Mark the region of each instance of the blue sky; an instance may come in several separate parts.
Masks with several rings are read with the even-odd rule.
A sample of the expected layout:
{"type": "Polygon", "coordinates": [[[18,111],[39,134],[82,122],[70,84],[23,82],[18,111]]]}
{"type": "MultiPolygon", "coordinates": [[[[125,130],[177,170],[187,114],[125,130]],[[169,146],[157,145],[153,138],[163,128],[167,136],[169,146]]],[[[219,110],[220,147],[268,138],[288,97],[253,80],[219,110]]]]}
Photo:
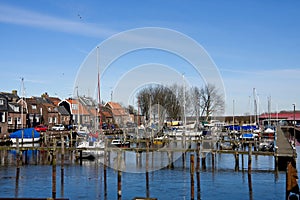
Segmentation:
{"type": "MultiPolygon", "coordinates": [[[[178,31],[190,37],[200,44],[208,53],[220,72],[226,93],[226,114],[232,114],[233,98],[235,102],[235,114],[242,114],[252,111],[251,101],[253,88],[256,88],[260,104],[259,108],[260,112],[267,111],[267,99],[271,95],[272,103],[272,110],[291,110],[293,102],[300,106],[299,88],[300,78],[300,1],[220,1],[181,1],[171,0],[161,1],[157,0],[147,1],[48,1],[28,1],[2,0],[0,4],[0,70],[0,91],[20,90],[21,86],[20,78],[24,77],[27,97],[32,96],[38,96],[45,92],[65,99],[74,93],[74,82],[81,65],[92,50],[103,41],[117,33],[131,29],[146,27],[161,27],[178,31]]],[[[177,60],[163,53],[156,56],[157,52],[146,58],[141,58],[145,53],[137,53],[137,57],[130,56],[122,62],[117,62],[113,73],[104,77],[111,80],[121,76],[123,72],[118,72],[118,64],[124,66],[132,64],[143,64],[143,61],[173,64],[177,60]]],[[[106,101],[110,99],[110,95],[113,85],[104,82],[101,88],[101,97],[106,101]]],[[[177,67],[178,71],[191,75],[177,67]]],[[[177,62],[183,64],[182,60],[177,62]]]]}

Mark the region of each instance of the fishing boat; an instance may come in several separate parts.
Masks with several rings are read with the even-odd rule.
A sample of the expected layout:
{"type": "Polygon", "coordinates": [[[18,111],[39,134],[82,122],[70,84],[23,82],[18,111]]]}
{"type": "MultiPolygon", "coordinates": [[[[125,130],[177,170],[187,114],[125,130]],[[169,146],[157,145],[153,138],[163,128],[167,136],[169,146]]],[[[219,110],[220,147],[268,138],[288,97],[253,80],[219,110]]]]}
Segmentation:
{"type": "Polygon", "coordinates": [[[38,132],[33,128],[24,128],[26,129],[21,129],[10,134],[11,141],[15,144],[16,142],[17,144],[17,139],[19,139],[19,142],[22,143],[34,143],[39,142],[40,138],[40,133],[38,132]]]}

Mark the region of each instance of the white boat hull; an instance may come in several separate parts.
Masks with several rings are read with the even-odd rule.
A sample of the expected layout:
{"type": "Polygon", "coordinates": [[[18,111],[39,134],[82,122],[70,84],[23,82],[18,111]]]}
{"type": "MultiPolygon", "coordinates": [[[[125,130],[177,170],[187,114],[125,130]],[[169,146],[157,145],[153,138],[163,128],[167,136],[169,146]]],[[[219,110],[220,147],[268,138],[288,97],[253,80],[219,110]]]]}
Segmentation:
{"type": "MultiPolygon", "coordinates": [[[[21,139],[23,138],[18,138],[20,144],[21,143],[30,143],[34,142],[35,143],[39,142],[40,138],[40,137],[36,138],[32,138],[34,139],[30,138],[25,138],[21,139]]],[[[11,138],[11,140],[13,143],[14,144],[18,143],[17,142],[17,138],[11,138]]]]}

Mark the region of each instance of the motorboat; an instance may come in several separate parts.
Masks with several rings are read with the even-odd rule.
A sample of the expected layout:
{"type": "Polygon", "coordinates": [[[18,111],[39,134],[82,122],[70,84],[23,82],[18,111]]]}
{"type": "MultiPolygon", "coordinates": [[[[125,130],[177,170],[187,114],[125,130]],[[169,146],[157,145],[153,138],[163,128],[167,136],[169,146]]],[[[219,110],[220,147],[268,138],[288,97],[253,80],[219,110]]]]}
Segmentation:
{"type": "Polygon", "coordinates": [[[111,143],[111,146],[120,147],[130,147],[130,142],[128,141],[123,140],[119,139],[113,139],[111,143]]]}
{"type": "Polygon", "coordinates": [[[76,149],[78,150],[82,150],[82,158],[89,159],[94,159],[98,157],[103,156],[104,154],[105,143],[101,140],[99,141],[95,141],[91,140],[89,141],[83,140],[85,141],[80,142],[76,149]]]}

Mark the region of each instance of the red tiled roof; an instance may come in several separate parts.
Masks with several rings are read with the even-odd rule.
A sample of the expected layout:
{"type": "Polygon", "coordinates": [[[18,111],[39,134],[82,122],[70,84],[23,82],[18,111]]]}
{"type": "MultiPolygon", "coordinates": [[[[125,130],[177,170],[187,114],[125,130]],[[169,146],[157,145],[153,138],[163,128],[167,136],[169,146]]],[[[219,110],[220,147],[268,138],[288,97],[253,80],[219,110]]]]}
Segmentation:
{"type": "Polygon", "coordinates": [[[68,99],[65,101],[68,101],[71,105],[72,114],[75,115],[79,114],[82,115],[87,115],[91,114],[86,109],[80,102],[78,108],[79,109],[74,109],[72,108],[72,104],[74,104],[78,105],[78,100],[72,99],[68,99]]]}
{"type": "Polygon", "coordinates": [[[106,106],[110,107],[111,110],[114,116],[123,116],[127,115],[127,114],[125,110],[119,103],[113,102],[108,102],[107,101],[106,106]]]}

